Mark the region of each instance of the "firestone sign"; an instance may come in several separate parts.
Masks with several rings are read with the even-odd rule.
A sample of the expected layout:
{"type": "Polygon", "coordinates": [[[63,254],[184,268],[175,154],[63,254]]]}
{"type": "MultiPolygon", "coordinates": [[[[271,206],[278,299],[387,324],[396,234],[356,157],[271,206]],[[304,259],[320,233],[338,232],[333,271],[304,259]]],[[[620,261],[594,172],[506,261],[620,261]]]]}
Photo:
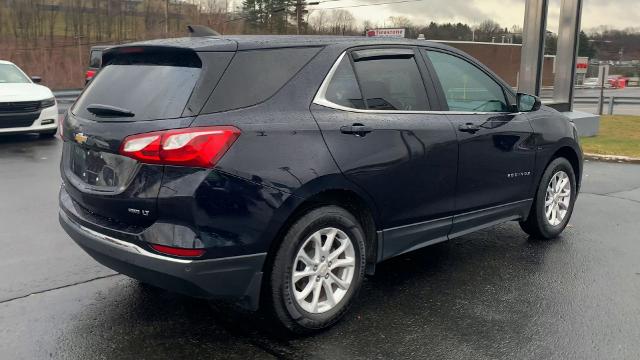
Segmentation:
{"type": "Polygon", "coordinates": [[[383,37],[404,38],[405,36],[405,29],[403,28],[382,28],[378,29],[370,29],[366,31],[366,36],[369,37],[383,37]]]}

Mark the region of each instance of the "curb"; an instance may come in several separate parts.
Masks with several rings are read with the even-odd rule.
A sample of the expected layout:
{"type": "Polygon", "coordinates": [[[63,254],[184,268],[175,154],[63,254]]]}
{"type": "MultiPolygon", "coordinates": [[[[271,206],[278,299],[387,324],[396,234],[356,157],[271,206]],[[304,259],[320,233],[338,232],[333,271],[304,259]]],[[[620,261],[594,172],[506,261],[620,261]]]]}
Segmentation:
{"type": "Polygon", "coordinates": [[[584,153],[583,155],[585,160],[589,160],[609,162],[622,163],[629,163],[640,164],[640,158],[636,158],[624,156],[614,155],[606,155],[600,154],[584,153]]]}

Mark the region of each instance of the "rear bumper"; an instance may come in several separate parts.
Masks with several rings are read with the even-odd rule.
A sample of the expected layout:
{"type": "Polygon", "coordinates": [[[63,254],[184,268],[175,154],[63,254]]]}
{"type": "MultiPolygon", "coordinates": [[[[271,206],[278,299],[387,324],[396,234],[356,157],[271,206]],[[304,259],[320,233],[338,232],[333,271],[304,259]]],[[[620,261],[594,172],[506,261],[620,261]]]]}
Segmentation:
{"type": "Polygon", "coordinates": [[[255,310],[258,306],[263,264],[266,257],[265,253],[214,259],[197,260],[173,258],[151,252],[135,244],[108,236],[81,225],[61,210],[59,214],[59,221],[64,229],[74,241],[98,262],[116,271],[158,287],[195,297],[230,300],[247,309],[255,310]]]}

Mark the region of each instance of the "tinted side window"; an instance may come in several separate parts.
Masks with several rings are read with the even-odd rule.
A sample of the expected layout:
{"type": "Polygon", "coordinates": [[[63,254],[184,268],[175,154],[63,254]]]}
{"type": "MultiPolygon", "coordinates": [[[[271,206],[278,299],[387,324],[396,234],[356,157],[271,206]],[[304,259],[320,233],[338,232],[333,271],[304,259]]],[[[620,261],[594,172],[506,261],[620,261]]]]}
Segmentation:
{"type": "Polygon", "coordinates": [[[354,65],[360,84],[362,92],[365,97],[368,108],[374,110],[390,110],[425,111],[430,109],[424,85],[414,57],[408,58],[372,58],[356,61],[354,65]]]}
{"type": "Polygon", "coordinates": [[[451,111],[507,112],[509,109],[502,87],[489,76],[478,68],[470,63],[458,57],[439,52],[431,51],[427,51],[428,56],[432,63],[444,92],[448,106],[451,111]]]}
{"type": "Polygon", "coordinates": [[[363,109],[365,108],[360,90],[352,67],[348,56],[344,56],[340,63],[329,84],[325,95],[326,99],[336,104],[351,108],[363,109]]]}
{"type": "Polygon", "coordinates": [[[238,51],[201,113],[212,113],[247,107],[260,103],[273,95],[281,88],[318,52],[320,48],[285,48],[281,49],[238,51]]]}
{"type": "Polygon", "coordinates": [[[90,56],[89,68],[98,68],[102,65],[101,64],[102,51],[98,50],[92,50],[90,56]]]}

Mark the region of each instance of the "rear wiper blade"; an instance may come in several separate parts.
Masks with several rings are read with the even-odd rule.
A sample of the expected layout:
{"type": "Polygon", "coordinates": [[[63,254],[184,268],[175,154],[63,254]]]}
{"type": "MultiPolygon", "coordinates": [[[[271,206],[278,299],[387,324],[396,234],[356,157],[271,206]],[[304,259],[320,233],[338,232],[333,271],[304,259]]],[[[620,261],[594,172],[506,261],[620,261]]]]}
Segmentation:
{"type": "Polygon", "coordinates": [[[129,110],[108,105],[98,104],[91,104],[85,108],[90,112],[97,116],[102,117],[132,117],[136,115],[129,110]]]}

